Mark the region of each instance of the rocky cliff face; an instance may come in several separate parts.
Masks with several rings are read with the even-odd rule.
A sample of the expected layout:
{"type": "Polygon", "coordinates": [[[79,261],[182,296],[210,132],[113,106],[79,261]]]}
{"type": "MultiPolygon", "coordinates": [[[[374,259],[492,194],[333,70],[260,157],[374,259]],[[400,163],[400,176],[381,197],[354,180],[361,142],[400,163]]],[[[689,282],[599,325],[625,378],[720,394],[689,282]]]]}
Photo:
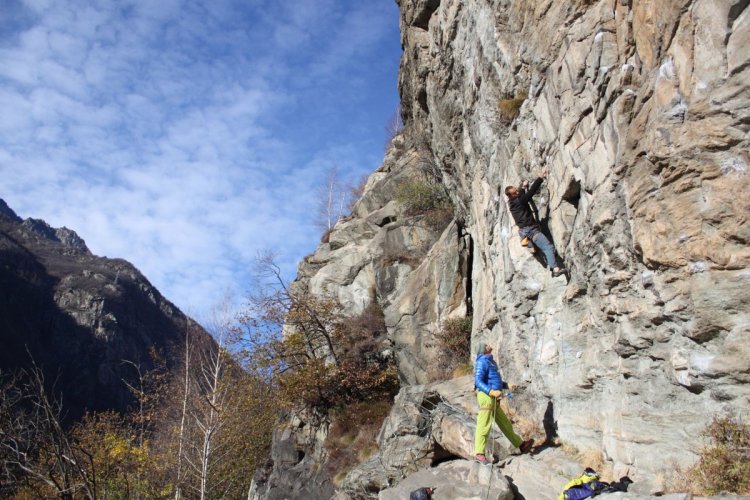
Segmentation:
{"type": "Polygon", "coordinates": [[[750,400],[750,343],[748,339],[749,264],[747,192],[749,75],[748,2],[679,1],[673,2],[482,2],[444,0],[440,2],[401,2],[404,54],[400,80],[407,124],[429,143],[474,242],[473,294],[475,336],[495,343],[508,378],[524,385],[527,410],[540,416],[550,402],[560,438],[579,448],[599,449],[621,471],[655,472],[671,462],[686,464],[697,449],[697,436],[711,414],[747,410],[750,400]],[[554,279],[521,247],[499,189],[531,177],[534,166],[549,165],[551,175],[537,204],[570,274],[570,280],[554,279]],[[528,94],[517,117],[508,125],[498,101],[528,94]]]}
{"type": "Polygon", "coordinates": [[[208,334],[161,295],[135,267],[125,261],[94,256],[75,232],[66,228],[56,229],[41,220],[20,218],[0,199],[0,344],[0,369],[6,372],[29,367],[32,361],[43,370],[47,382],[55,385],[55,392],[62,397],[67,418],[74,420],[86,410],[93,411],[109,409],[124,410],[133,399],[124,381],[138,387],[138,374],[134,364],[144,373],[154,365],[150,350],[155,348],[170,362],[173,350],[181,346],[188,328],[204,342],[211,342],[208,334]]]}
{"type": "MultiPolygon", "coordinates": [[[[473,313],[473,342],[492,342],[506,379],[519,386],[516,395],[519,413],[571,448],[599,455],[616,477],[627,474],[648,491],[658,491],[670,470],[693,462],[700,447],[700,432],[715,414],[746,414],[750,408],[750,235],[747,173],[750,120],[750,3],[745,0],[605,1],[399,0],[403,53],[399,78],[405,130],[371,180],[350,221],[341,221],[324,244],[300,266],[300,280],[317,292],[335,295],[354,312],[374,296],[383,305],[405,392],[426,382],[437,355],[432,337],[444,318],[473,313]],[[535,202],[540,216],[570,276],[552,278],[539,259],[522,247],[502,190],[529,179],[544,164],[551,172],[535,202]],[[391,197],[400,178],[426,174],[438,176],[456,207],[456,219],[441,232],[427,229],[420,218],[406,217],[391,197]]],[[[350,491],[376,491],[401,480],[381,466],[378,473],[350,473],[350,491]]],[[[415,468],[430,467],[447,450],[434,438],[415,468]]],[[[381,432],[379,463],[394,463],[396,452],[381,432]]],[[[470,443],[450,455],[469,457],[470,443]]]]}

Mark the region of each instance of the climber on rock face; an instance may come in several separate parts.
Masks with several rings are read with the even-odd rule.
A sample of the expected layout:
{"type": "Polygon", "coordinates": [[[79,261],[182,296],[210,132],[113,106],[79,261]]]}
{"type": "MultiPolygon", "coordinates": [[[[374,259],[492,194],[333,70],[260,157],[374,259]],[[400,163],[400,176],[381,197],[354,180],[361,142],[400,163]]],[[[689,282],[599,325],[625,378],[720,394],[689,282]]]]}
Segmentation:
{"type": "Polygon", "coordinates": [[[533,439],[524,440],[514,432],[510,421],[498,404],[498,398],[502,397],[502,391],[503,383],[496,364],[492,356],[492,346],[479,342],[475,367],[475,385],[479,409],[477,420],[475,439],[475,459],[481,463],[490,463],[484,454],[493,419],[508,440],[523,453],[530,451],[534,443],[533,439]]]}
{"type": "Polygon", "coordinates": [[[530,238],[534,245],[541,249],[544,254],[548,266],[552,272],[552,276],[556,277],[564,274],[565,270],[559,267],[555,257],[555,250],[553,245],[541,231],[529,203],[540,187],[548,172],[546,166],[540,173],[538,177],[529,188],[528,181],[524,181],[520,190],[513,186],[506,187],[505,191],[508,201],[510,211],[518,227],[521,238],[530,238]]]}

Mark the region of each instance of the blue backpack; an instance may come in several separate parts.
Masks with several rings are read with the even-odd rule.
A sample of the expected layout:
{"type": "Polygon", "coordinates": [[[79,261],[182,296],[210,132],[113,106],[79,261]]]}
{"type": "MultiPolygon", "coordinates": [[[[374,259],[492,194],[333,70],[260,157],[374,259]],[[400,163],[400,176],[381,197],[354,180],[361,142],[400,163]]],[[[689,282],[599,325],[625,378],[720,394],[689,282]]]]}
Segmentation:
{"type": "Polygon", "coordinates": [[[609,490],[610,486],[608,483],[599,481],[599,475],[593,470],[588,467],[582,475],[568,482],[564,487],[562,493],[558,496],[558,500],[579,500],[593,497],[605,491],[609,490]]]}
{"type": "Polygon", "coordinates": [[[564,498],[566,500],[578,500],[590,498],[595,496],[602,492],[606,491],[610,488],[608,484],[597,480],[593,480],[582,484],[572,486],[563,492],[564,498]]]}

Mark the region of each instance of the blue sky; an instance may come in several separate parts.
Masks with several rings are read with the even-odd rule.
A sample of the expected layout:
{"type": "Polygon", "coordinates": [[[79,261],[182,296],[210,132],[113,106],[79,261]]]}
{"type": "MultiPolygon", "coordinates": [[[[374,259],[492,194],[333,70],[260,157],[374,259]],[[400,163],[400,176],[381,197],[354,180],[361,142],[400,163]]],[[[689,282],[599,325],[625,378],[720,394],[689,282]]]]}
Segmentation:
{"type": "Polygon", "coordinates": [[[53,226],[74,229],[96,255],[124,258],[135,264],[164,295],[199,320],[229,292],[238,300],[249,290],[251,265],[259,251],[273,250],[287,277],[294,277],[297,262],[316,247],[322,231],[313,224],[318,189],[332,166],[351,183],[374,170],[382,162],[386,123],[397,107],[397,67],[401,55],[397,7],[392,0],[3,0],[0,30],[0,195],[21,217],[42,218],[53,226]]]}

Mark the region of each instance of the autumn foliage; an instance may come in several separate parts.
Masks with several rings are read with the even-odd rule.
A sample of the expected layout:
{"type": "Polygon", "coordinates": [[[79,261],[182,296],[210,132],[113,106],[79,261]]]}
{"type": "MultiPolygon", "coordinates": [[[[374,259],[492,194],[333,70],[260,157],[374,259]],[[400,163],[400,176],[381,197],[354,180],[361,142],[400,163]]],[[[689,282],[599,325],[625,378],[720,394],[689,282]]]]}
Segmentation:
{"type": "Polygon", "coordinates": [[[0,495],[4,498],[87,498],[237,498],[245,496],[256,467],[268,454],[272,432],[278,414],[266,380],[242,371],[224,349],[194,346],[187,335],[184,365],[168,371],[157,361],[155,370],[138,374],[137,384],[128,384],[136,399],[131,411],[125,414],[106,412],[87,415],[69,428],[62,424],[63,411],[53,388],[48,387],[37,369],[11,377],[1,377],[0,406],[0,495]]]}
{"type": "Polygon", "coordinates": [[[374,300],[358,315],[347,318],[340,303],[330,298],[319,297],[302,288],[286,285],[281,278],[280,271],[269,257],[261,261],[261,274],[271,280],[251,300],[242,321],[244,327],[241,337],[247,366],[251,366],[272,377],[278,387],[278,397],[288,408],[312,408],[323,412],[353,402],[390,398],[398,388],[397,376],[394,359],[385,347],[386,333],[382,310],[374,300]]]}
{"type": "Polygon", "coordinates": [[[731,492],[743,495],[750,495],[750,424],[738,419],[725,416],[715,418],[705,429],[703,434],[708,442],[701,451],[699,460],[687,473],[691,489],[696,493],[710,495],[716,495],[722,492],[731,492]]]}
{"type": "Polygon", "coordinates": [[[450,378],[454,371],[461,368],[462,365],[470,362],[470,349],[472,322],[472,316],[445,319],[441,325],[440,330],[436,333],[435,338],[439,352],[439,367],[436,371],[435,378],[450,378]]]}
{"type": "Polygon", "coordinates": [[[167,367],[160,352],[152,352],[154,370],[142,371],[139,365],[129,362],[134,375],[127,383],[136,402],[126,414],[109,412],[90,414],[68,428],[63,425],[63,407],[38,370],[12,377],[0,377],[0,496],[10,498],[242,498],[246,495],[256,469],[267,460],[274,426],[281,411],[305,410],[328,416],[335,426],[359,413],[364,430],[352,440],[357,445],[337,456],[367,454],[375,448],[374,435],[398,388],[396,365],[388,347],[382,310],[374,299],[356,315],[345,315],[342,306],[333,298],[315,296],[296,284],[287,285],[271,260],[262,262],[270,286],[259,287],[240,318],[228,317],[209,328],[217,343],[209,345],[197,343],[189,328],[177,356],[171,356],[173,366],[167,367]]]}

